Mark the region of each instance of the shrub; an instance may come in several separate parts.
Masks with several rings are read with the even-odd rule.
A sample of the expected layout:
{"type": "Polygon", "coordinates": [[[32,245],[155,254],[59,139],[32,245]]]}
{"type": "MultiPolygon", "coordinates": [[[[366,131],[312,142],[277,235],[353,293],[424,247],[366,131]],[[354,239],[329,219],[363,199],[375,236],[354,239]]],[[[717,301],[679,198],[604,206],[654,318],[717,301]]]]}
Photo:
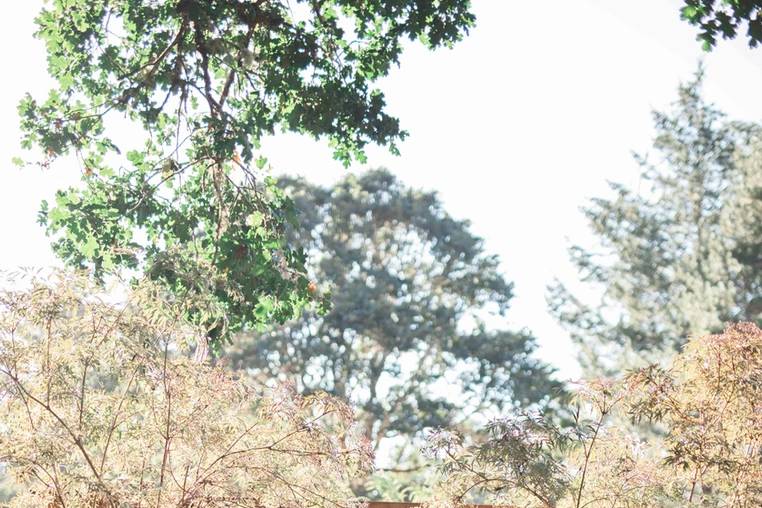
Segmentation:
{"type": "Polygon", "coordinates": [[[302,398],[287,388],[263,394],[220,367],[194,361],[185,352],[199,331],[182,324],[183,308],[159,298],[155,287],[144,286],[131,291],[124,304],[110,302],[82,278],[58,273],[47,282],[33,277],[25,289],[0,293],[0,457],[17,483],[19,494],[10,501],[10,507],[225,507],[346,506],[348,479],[370,466],[370,451],[354,427],[351,409],[337,399],[318,394],[302,398]]]}
{"type": "Polygon", "coordinates": [[[675,507],[691,505],[734,507],[762,507],[762,330],[750,322],[729,326],[722,334],[692,339],[667,369],[653,366],[635,372],[616,382],[600,381],[588,383],[579,391],[573,427],[560,429],[538,417],[525,416],[493,422],[483,442],[463,444],[458,437],[442,431],[431,436],[431,452],[442,459],[441,468],[444,478],[435,505],[457,505],[474,499],[542,507],[675,507]]]}

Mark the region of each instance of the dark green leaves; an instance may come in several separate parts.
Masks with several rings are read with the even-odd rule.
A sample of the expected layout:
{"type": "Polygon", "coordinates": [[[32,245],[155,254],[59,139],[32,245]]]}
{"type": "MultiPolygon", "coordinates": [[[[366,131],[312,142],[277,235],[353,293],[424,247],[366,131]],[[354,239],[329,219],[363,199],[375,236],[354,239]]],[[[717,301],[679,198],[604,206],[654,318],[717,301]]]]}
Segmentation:
{"type": "Polygon", "coordinates": [[[284,240],[284,227],[294,223],[295,212],[289,199],[265,175],[266,158],[259,150],[261,137],[282,129],[328,140],[340,161],[364,160],[364,148],[370,143],[384,145],[394,152],[405,135],[397,119],[386,113],[384,95],[372,85],[398,61],[404,39],[424,39],[431,48],[457,42],[473,23],[468,0],[424,2],[408,0],[358,2],[339,0],[260,1],[222,0],[177,0],[158,2],[135,0],[52,0],[38,17],[38,34],[47,46],[49,72],[59,83],[44,102],[27,96],[19,105],[24,147],[41,149],[45,164],[62,155],[75,155],[83,171],[83,186],[59,192],[54,206],[44,206],[40,219],[54,238],[54,250],[70,265],[92,267],[98,276],[121,267],[165,282],[172,296],[198,302],[189,318],[206,326],[212,339],[227,337],[238,329],[291,318],[310,300],[326,306],[325,296],[308,290],[303,253],[284,240]],[[121,116],[136,126],[128,140],[107,138],[104,126],[121,116]],[[121,156],[118,146],[134,146],[136,140],[144,146],[121,156]]]}
{"type": "MultiPolygon", "coordinates": [[[[398,1],[353,2],[339,1],[298,1],[293,9],[285,2],[259,2],[182,0],[157,4],[128,0],[95,1],[72,0],[55,2],[38,17],[39,36],[47,42],[50,73],[58,79],[65,104],[75,96],[84,96],[83,109],[97,118],[110,109],[122,111],[142,121],[147,130],[165,131],[156,124],[158,115],[168,109],[189,114],[187,107],[192,98],[209,107],[208,118],[198,117],[201,129],[215,123],[216,139],[227,148],[242,146],[242,158],[248,162],[260,138],[279,127],[331,140],[337,157],[347,163],[353,158],[363,158],[363,148],[370,142],[392,147],[405,136],[397,120],[385,114],[383,94],[371,88],[371,82],[385,75],[400,56],[402,38],[423,38],[431,48],[450,44],[459,39],[474,22],[466,0],[432,2],[398,1]]],[[[30,134],[45,127],[41,119],[25,129],[30,134]]],[[[72,116],[62,106],[54,109],[63,119],[72,116]]],[[[93,136],[86,132],[83,141],[93,136]]]]}
{"type": "Polygon", "coordinates": [[[716,45],[718,37],[729,39],[735,38],[745,25],[749,47],[756,47],[762,40],[762,1],[756,0],[684,0],[685,5],[680,10],[681,17],[693,25],[699,27],[700,31],[697,37],[703,44],[703,48],[708,51],[716,45]]]}

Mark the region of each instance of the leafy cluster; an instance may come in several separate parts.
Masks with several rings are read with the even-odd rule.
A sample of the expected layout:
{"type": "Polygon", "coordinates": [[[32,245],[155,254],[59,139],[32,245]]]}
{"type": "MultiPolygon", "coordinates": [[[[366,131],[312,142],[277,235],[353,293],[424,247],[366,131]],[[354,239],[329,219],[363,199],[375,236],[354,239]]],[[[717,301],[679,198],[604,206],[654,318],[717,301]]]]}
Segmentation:
{"type": "Polygon", "coordinates": [[[280,129],[328,139],[340,160],[362,159],[367,143],[386,145],[396,152],[396,143],[406,135],[398,121],[385,112],[384,96],[372,86],[398,59],[405,39],[421,39],[431,48],[456,42],[474,24],[468,0],[358,2],[343,0],[253,1],[227,0],[175,0],[157,3],[132,0],[54,0],[38,16],[39,36],[47,44],[49,72],[59,84],[43,102],[28,96],[19,104],[24,147],[38,147],[45,155],[43,166],[62,155],[73,154],[81,161],[83,186],[60,191],[53,205],[44,205],[39,218],[56,240],[53,248],[68,263],[75,266],[91,265],[99,274],[117,268],[137,269],[166,284],[177,296],[206,297],[209,305],[194,309],[190,318],[206,327],[213,344],[246,326],[286,320],[315,298],[307,289],[302,255],[283,240],[282,230],[293,215],[290,203],[262,174],[267,161],[258,149],[261,138],[280,129]],[[122,116],[137,134],[126,140],[116,139],[110,123],[122,116]],[[140,149],[125,150],[136,138],[144,145],[140,149]]]}
{"type": "Polygon", "coordinates": [[[56,0],[38,16],[39,36],[47,43],[49,70],[60,85],[42,105],[29,98],[23,102],[28,142],[35,142],[59,154],[71,148],[87,151],[96,166],[98,150],[113,147],[103,133],[103,115],[110,110],[126,113],[163,142],[173,139],[177,125],[184,122],[197,156],[226,160],[240,146],[243,161],[250,162],[260,138],[278,127],[330,139],[342,161],[360,155],[366,143],[392,144],[403,136],[396,120],[385,113],[382,92],[370,89],[374,80],[387,74],[401,53],[403,40],[420,38],[431,48],[457,41],[474,22],[468,1],[413,2],[408,1],[358,3],[345,0],[254,1],[224,0],[179,0],[158,3],[129,0],[56,0]]]}
{"type": "Polygon", "coordinates": [[[440,471],[447,479],[445,488],[435,491],[436,495],[449,497],[448,501],[458,504],[468,500],[482,500],[477,495],[483,492],[513,490],[533,497],[545,506],[553,506],[566,490],[569,480],[564,464],[559,458],[559,452],[565,448],[568,438],[564,432],[538,415],[526,414],[491,421],[485,430],[487,438],[468,447],[460,435],[451,431],[435,431],[429,437],[427,451],[432,457],[440,460],[440,471]]]}
{"type": "Polygon", "coordinates": [[[700,32],[697,38],[702,42],[705,50],[710,50],[716,45],[718,37],[729,39],[735,38],[745,22],[746,26],[746,35],[750,47],[756,47],[762,40],[762,2],[758,0],[684,0],[684,5],[681,9],[681,17],[699,28],[700,32]]]}
{"type": "Polygon", "coordinates": [[[674,465],[690,477],[688,499],[727,506],[754,506],[762,503],[762,452],[759,441],[762,436],[762,378],[762,330],[751,322],[729,326],[722,334],[691,341],[668,369],[653,367],[639,371],[628,380],[635,387],[628,411],[634,417],[659,421],[668,429],[665,438],[666,465],[674,465]]]}
{"type": "Polygon", "coordinates": [[[143,286],[131,292],[124,303],[111,303],[81,277],[58,274],[50,282],[36,278],[13,283],[30,287],[0,294],[0,460],[15,480],[19,492],[10,502],[9,507],[56,507],[87,506],[103,508],[131,506],[184,507],[216,507],[349,506],[348,480],[370,466],[370,448],[353,423],[352,412],[344,403],[320,393],[303,397],[284,387],[266,395],[241,381],[228,371],[192,360],[182,351],[203,331],[182,325],[183,309],[156,298],[157,287],[143,286]]]}
{"type": "Polygon", "coordinates": [[[446,477],[432,506],[460,506],[465,500],[474,499],[541,507],[669,507],[692,506],[754,507],[762,504],[762,451],[760,447],[762,402],[762,330],[752,323],[730,325],[722,334],[692,339],[668,369],[653,366],[634,372],[620,381],[595,381],[580,390],[573,428],[559,429],[537,417],[496,421],[483,441],[469,446],[445,433],[432,436],[431,449],[443,460],[441,469],[446,477]],[[622,417],[655,423],[657,432],[639,434],[623,425],[622,417]]]}

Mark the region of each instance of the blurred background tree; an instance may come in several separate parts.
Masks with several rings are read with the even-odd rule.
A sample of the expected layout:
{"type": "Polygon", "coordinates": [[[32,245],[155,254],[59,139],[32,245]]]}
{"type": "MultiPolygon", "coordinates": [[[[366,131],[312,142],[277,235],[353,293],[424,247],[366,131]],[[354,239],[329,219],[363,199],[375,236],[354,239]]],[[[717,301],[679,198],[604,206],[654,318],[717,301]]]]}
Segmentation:
{"type": "Polygon", "coordinates": [[[512,295],[512,286],[502,275],[497,257],[485,253],[482,240],[470,232],[468,222],[455,220],[447,214],[435,193],[409,188],[384,169],[346,178],[328,189],[297,179],[283,178],[280,183],[302,212],[299,221],[303,228],[290,230],[294,243],[303,245],[308,255],[312,291],[332,291],[332,309],[322,317],[304,313],[302,318],[238,342],[229,352],[233,365],[270,379],[291,379],[303,393],[321,389],[350,401],[359,408],[358,416],[378,452],[384,442],[391,447],[395,467],[406,467],[410,442],[426,428],[465,424],[473,411],[545,408],[562,386],[552,378],[553,369],[534,357],[536,342],[528,332],[502,329],[512,295]]]}
{"type": "Polygon", "coordinates": [[[582,348],[583,364],[598,372],[657,357],[662,352],[676,350],[687,338],[721,330],[727,321],[753,321],[762,318],[762,251],[759,238],[762,219],[762,130],[759,125],[732,121],[701,98],[702,69],[693,80],[679,87],[679,98],[669,113],[654,112],[655,135],[652,155],[635,157],[642,169],[636,189],[612,182],[613,197],[597,198],[583,210],[600,245],[596,248],[574,245],[569,252],[583,283],[601,294],[600,300],[591,305],[558,282],[548,291],[551,311],[582,348]]]}

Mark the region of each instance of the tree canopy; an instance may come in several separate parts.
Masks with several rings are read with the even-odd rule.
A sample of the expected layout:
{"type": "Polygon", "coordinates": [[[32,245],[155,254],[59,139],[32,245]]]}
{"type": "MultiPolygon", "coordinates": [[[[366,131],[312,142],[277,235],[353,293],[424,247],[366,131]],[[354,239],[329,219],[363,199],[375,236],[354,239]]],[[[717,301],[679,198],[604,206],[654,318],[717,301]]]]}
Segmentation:
{"type": "Polygon", "coordinates": [[[146,2],[138,0],[54,0],[37,17],[38,35],[47,45],[49,72],[59,83],[44,102],[27,96],[19,105],[25,147],[41,149],[44,167],[60,156],[73,153],[81,163],[83,185],[59,192],[53,205],[44,204],[39,218],[55,238],[54,249],[67,262],[76,266],[92,265],[99,274],[117,268],[137,269],[166,284],[176,295],[198,301],[190,317],[206,326],[213,341],[244,327],[288,319],[315,296],[307,291],[302,255],[284,242],[281,231],[294,214],[289,202],[259,171],[267,163],[258,146],[262,137],[280,129],[328,139],[339,161],[361,160],[367,143],[386,145],[393,151],[406,134],[397,119],[386,113],[383,93],[372,85],[397,62],[406,39],[418,39],[431,49],[458,41],[474,23],[468,0],[355,2],[346,0],[244,1],[236,0],[146,2]],[[136,148],[117,138],[110,122],[120,115],[128,119],[144,146],[136,148]]]}
{"type": "Polygon", "coordinates": [[[584,347],[590,364],[610,352],[616,343],[639,352],[678,348],[685,338],[721,330],[727,322],[760,320],[762,309],[762,250],[759,243],[759,226],[762,221],[762,201],[759,194],[762,187],[762,131],[758,125],[732,121],[701,97],[702,72],[694,80],[681,86],[673,111],[653,113],[656,130],[653,154],[635,157],[642,169],[637,190],[612,183],[613,197],[597,198],[583,210],[600,243],[598,247],[573,246],[570,253],[582,281],[601,293],[601,299],[594,304],[577,297],[560,284],[554,286],[550,294],[551,309],[577,342],[584,347]]]}
{"type": "Polygon", "coordinates": [[[298,221],[305,227],[291,230],[294,243],[304,246],[310,260],[308,271],[320,290],[332,291],[333,308],[323,316],[309,314],[238,344],[231,350],[233,365],[265,374],[267,378],[293,379],[303,391],[324,390],[352,402],[360,410],[359,417],[376,447],[384,438],[403,437],[407,443],[426,428],[462,423],[467,413],[484,409],[544,407],[561,385],[550,378],[553,369],[534,358],[535,339],[527,332],[493,328],[508,309],[513,286],[502,276],[498,258],[485,252],[482,240],[470,232],[468,222],[456,220],[447,214],[436,194],[409,188],[384,169],[346,178],[330,188],[320,187],[299,179],[282,179],[281,184],[303,212],[298,221]]]}

